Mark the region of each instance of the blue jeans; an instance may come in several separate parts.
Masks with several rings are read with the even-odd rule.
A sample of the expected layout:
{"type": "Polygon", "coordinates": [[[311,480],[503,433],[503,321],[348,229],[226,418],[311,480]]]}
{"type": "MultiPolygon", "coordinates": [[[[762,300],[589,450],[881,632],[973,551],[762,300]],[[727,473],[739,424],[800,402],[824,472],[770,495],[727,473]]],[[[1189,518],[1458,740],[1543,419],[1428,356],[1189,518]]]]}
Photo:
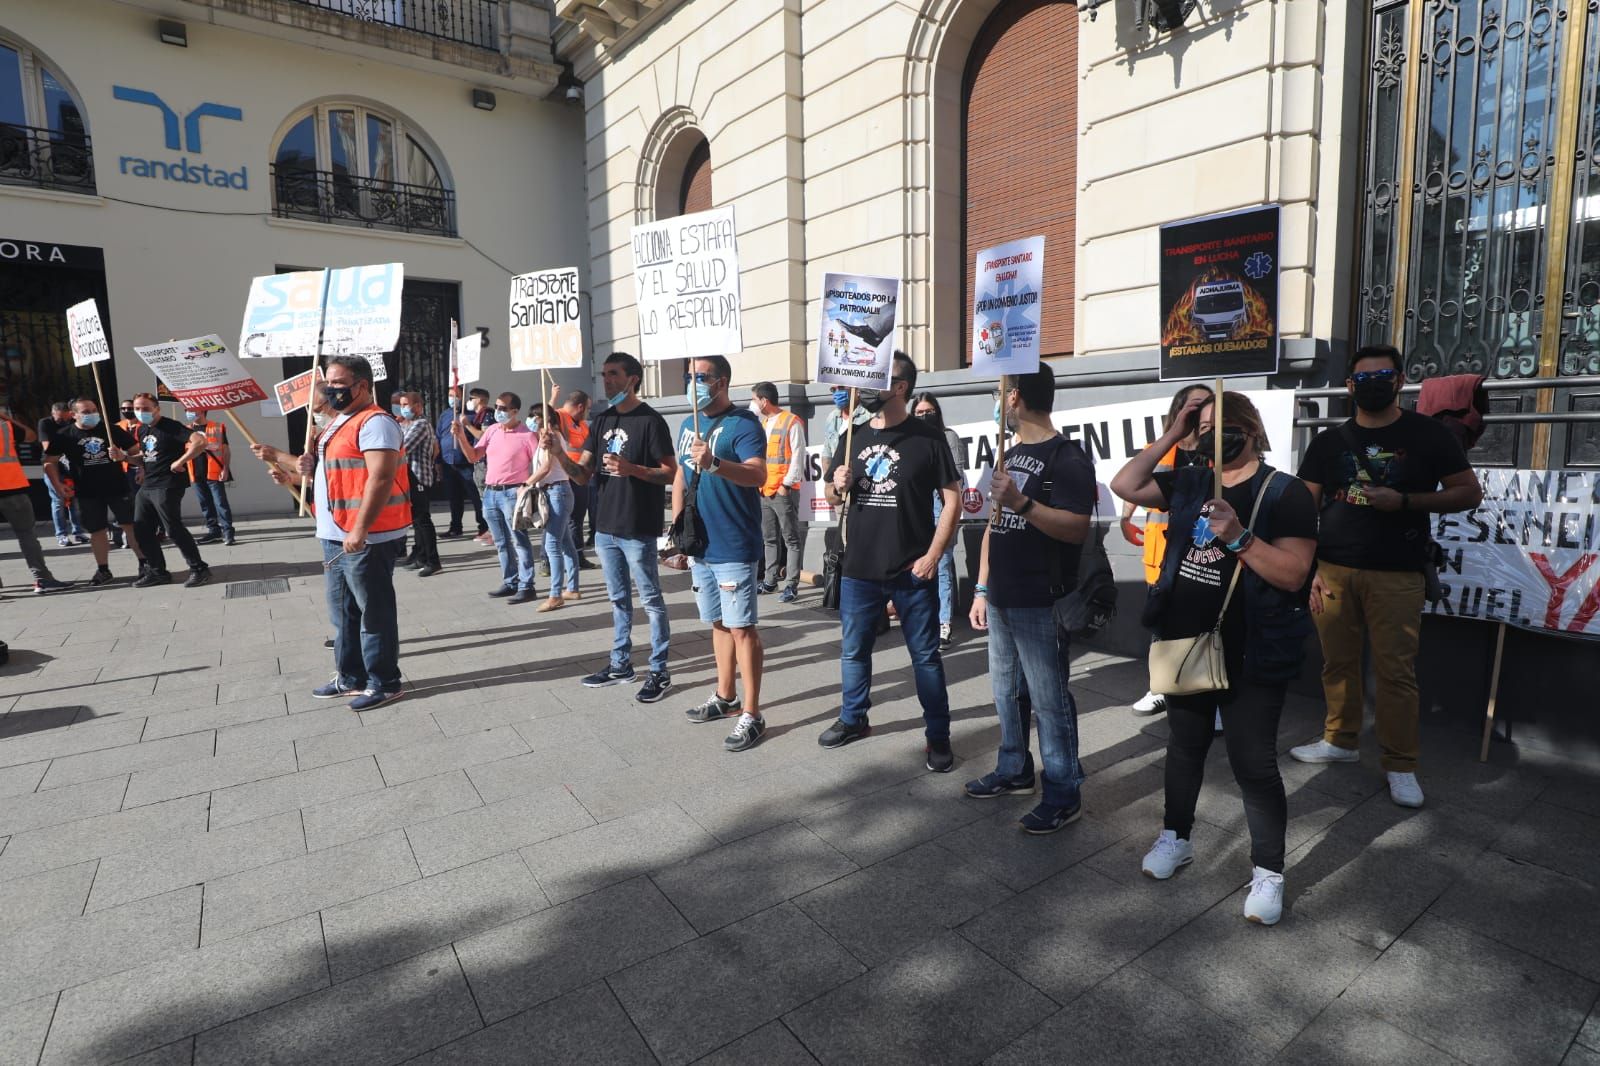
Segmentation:
{"type": "MultiPolygon", "coordinates": [[[[956,600],[956,582],[955,549],[957,537],[953,537],[950,546],[941,557],[937,569],[939,605],[939,623],[948,624],[953,622],[956,600]]],[[[934,498],[934,521],[937,526],[943,510],[942,496],[936,494],[934,498]]]]}
{"type": "Polygon", "coordinates": [[[575,496],[571,482],[558,482],[547,486],[548,515],[543,534],[543,550],[551,569],[550,591],[552,596],[579,590],[579,564],[574,540],[572,516],[575,496]]]}
{"type": "Polygon", "coordinates": [[[485,489],[482,498],[484,512],[499,557],[503,587],[529,592],[533,587],[534,557],[532,544],[526,532],[518,531],[512,527],[517,495],[517,489],[485,489]]]}
{"type": "Polygon", "coordinates": [[[80,522],[76,500],[69,504],[65,503],[56,491],[53,482],[44,478],[51,505],[52,522],[58,541],[71,536],[81,536],[85,535],[80,522]]]}
{"type": "Polygon", "coordinates": [[[398,664],[399,638],[393,571],[405,542],[403,538],[368,545],[359,555],[342,554],[342,542],[321,540],[326,569],[325,588],[330,617],[335,633],[334,657],[340,683],[347,688],[396,692],[403,686],[398,664]]]}
{"type": "Polygon", "coordinates": [[[900,621],[903,636],[912,660],[915,685],[929,739],[948,739],[950,727],[948,696],[938,641],[935,583],[917,578],[908,570],[885,582],[842,577],[840,586],[842,703],[841,719],[854,724],[865,719],[871,706],[871,656],[885,602],[893,602],[900,621]]]}
{"type": "Polygon", "coordinates": [[[194,485],[199,505],[209,532],[215,534],[232,535],[234,531],[233,519],[224,481],[198,480],[194,485]]]}
{"type": "Polygon", "coordinates": [[[996,772],[1005,779],[1022,775],[1027,761],[1029,740],[1018,700],[1029,699],[1037,726],[1042,763],[1043,801],[1051,806],[1070,807],[1078,803],[1083,774],[1079,761],[1076,707],[1068,687],[1070,639],[1057,629],[1051,607],[988,607],[989,639],[989,672],[1002,735],[996,772]]]}
{"type": "Polygon", "coordinates": [[[670,639],[668,613],[658,575],[656,543],[654,539],[623,538],[598,531],[595,535],[595,549],[605,576],[608,597],[613,608],[614,638],[610,664],[621,669],[630,665],[632,648],[631,629],[633,616],[632,589],[637,584],[640,600],[648,616],[651,642],[649,670],[666,674],[670,639]]]}

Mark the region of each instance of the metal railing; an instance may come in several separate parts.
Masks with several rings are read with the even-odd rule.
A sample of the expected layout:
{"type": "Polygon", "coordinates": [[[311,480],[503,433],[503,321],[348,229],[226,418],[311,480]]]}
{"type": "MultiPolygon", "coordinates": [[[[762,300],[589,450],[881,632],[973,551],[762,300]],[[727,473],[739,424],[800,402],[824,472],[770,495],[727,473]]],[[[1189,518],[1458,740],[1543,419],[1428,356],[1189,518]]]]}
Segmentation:
{"type": "MultiPolygon", "coordinates": [[[[1546,388],[1600,388],[1600,374],[1554,378],[1489,379],[1482,383],[1486,392],[1523,392],[1546,388]]],[[[1600,411],[1555,411],[1551,412],[1491,412],[1484,415],[1484,424],[1582,423],[1600,422],[1600,411]]],[[[1296,402],[1304,411],[1321,412],[1317,401],[1346,398],[1349,392],[1343,387],[1295,389],[1296,402]]],[[[1336,417],[1314,414],[1297,417],[1294,422],[1295,428],[1320,428],[1339,425],[1347,421],[1348,416],[1336,417]]],[[[1421,384],[1408,384],[1401,387],[1401,395],[1415,395],[1421,392],[1421,384]]]]}
{"type": "Polygon", "coordinates": [[[272,170],[275,214],[280,217],[449,237],[457,236],[454,191],[335,172],[282,169],[274,163],[272,170]]]}
{"type": "Polygon", "coordinates": [[[0,123],[0,183],[93,194],[96,190],[92,152],[88,134],[64,134],[58,131],[0,123]]]}
{"type": "Polygon", "coordinates": [[[498,50],[499,0],[294,0],[304,5],[344,15],[356,20],[401,28],[435,38],[492,50],[498,50]]]}

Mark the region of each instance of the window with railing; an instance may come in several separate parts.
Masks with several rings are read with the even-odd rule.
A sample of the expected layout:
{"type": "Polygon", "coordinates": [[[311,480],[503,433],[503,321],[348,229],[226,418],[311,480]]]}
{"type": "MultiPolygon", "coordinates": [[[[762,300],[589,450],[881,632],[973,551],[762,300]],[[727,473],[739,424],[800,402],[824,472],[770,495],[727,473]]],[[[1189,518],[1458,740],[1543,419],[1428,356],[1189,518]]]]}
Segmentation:
{"type": "Polygon", "coordinates": [[[0,183],[88,193],[96,192],[92,154],[83,110],[63,81],[42,58],[21,43],[0,37],[0,183]]]}
{"type": "Polygon", "coordinates": [[[276,146],[272,168],[274,211],[280,217],[442,236],[456,236],[455,198],[434,152],[399,117],[354,104],[321,104],[291,122],[276,146]]]}
{"type": "Polygon", "coordinates": [[[358,20],[402,28],[436,38],[494,50],[498,43],[498,0],[295,0],[308,6],[339,13],[358,20]]]}

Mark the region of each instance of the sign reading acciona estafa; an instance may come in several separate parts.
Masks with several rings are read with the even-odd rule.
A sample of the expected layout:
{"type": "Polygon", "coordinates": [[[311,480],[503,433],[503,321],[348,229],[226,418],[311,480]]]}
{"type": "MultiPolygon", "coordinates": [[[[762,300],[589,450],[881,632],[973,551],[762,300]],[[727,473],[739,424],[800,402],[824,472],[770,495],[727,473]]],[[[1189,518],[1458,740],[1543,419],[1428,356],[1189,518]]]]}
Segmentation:
{"type": "Polygon", "coordinates": [[[221,410],[267,399],[268,395],[246,372],[217,335],[208,336],[135,347],[135,352],[171,391],[176,400],[191,410],[221,410]]]}
{"type": "Polygon", "coordinates": [[[1279,207],[1268,206],[1165,225],[1160,228],[1160,297],[1161,331],[1160,380],[1165,381],[1270,375],[1276,373],[1279,355],[1278,318],[1278,263],[1279,207]]]}

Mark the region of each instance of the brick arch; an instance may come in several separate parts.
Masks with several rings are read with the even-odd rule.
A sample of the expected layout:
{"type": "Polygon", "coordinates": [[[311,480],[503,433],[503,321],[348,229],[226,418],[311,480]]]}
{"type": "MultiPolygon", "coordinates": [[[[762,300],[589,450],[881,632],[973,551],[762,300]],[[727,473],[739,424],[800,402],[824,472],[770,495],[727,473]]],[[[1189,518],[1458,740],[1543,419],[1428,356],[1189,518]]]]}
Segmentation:
{"type": "Polygon", "coordinates": [[[641,148],[635,187],[635,223],[640,224],[670,217],[703,207],[685,208],[685,195],[690,192],[710,200],[710,145],[693,112],[688,107],[676,106],[664,111],[650,129],[641,148]],[[696,175],[690,172],[690,165],[704,151],[703,175],[700,189],[694,189],[692,183],[696,175]]]}

